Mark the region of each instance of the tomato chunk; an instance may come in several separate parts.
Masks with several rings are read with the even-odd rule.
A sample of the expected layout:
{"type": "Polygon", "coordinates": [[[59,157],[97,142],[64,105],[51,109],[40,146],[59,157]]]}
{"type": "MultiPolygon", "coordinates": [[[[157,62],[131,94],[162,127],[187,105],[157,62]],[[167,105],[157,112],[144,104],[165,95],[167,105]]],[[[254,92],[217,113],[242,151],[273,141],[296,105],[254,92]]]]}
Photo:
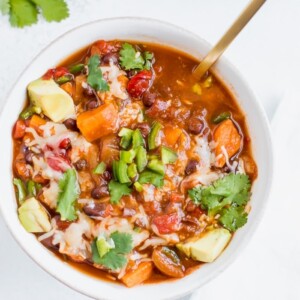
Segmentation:
{"type": "Polygon", "coordinates": [[[116,52],[120,49],[121,45],[119,42],[107,42],[103,40],[98,40],[100,41],[96,41],[92,46],[90,52],[91,55],[99,54],[100,56],[108,54],[112,52],[116,52]]]}
{"type": "Polygon", "coordinates": [[[152,77],[152,72],[148,70],[144,70],[138,73],[130,79],[127,86],[127,90],[130,95],[131,96],[136,98],[140,97],[143,93],[149,89],[152,77]]]}
{"type": "Polygon", "coordinates": [[[69,73],[68,69],[65,67],[56,67],[58,68],[53,68],[48,70],[43,76],[42,78],[46,80],[49,80],[53,78],[56,79],[69,73]]]}
{"type": "Polygon", "coordinates": [[[66,160],[61,157],[55,156],[51,156],[46,158],[47,164],[54,170],[59,172],[63,172],[67,170],[69,166],[69,164],[66,160]]]}
{"type": "Polygon", "coordinates": [[[71,140],[68,138],[63,139],[59,144],[59,148],[61,149],[65,149],[66,150],[70,148],[71,146],[71,140]]]}
{"type": "Polygon", "coordinates": [[[154,217],[152,221],[153,223],[157,228],[160,234],[168,234],[176,231],[179,229],[180,219],[177,213],[173,213],[171,214],[167,214],[154,217]]]}

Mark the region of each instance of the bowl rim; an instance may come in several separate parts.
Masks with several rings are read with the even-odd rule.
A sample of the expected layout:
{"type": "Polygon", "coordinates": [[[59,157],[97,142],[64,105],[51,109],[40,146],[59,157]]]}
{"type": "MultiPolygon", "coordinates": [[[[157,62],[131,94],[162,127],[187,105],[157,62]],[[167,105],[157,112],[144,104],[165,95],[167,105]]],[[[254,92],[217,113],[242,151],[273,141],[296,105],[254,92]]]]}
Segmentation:
{"type": "MultiPolygon", "coordinates": [[[[246,234],[248,238],[242,240],[238,247],[239,251],[226,260],[218,269],[211,272],[203,282],[185,291],[169,297],[160,298],[154,297],[158,299],[176,299],[192,293],[195,289],[199,288],[218,276],[233,263],[245,248],[256,231],[263,216],[270,197],[270,193],[273,183],[274,159],[272,136],[269,122],[267,116],[259,99],[247,82],[239,70],[223,55],[220,60],[223,64],[235,74],[247,89],[253,101],[252,104],[259,113],[267,138],[266,144],[269,155],[269,165],[270,175],[266,189],[265,196],[260,207],[259,211],[251,225],[249,226],[246,234]]],[[[146,17],[127,16],[123,17],[115,17],[98,19],[78,25],[66,31],[51,41],[34,56],[24,68],[12,85],[9,91],[4,95],[6,100],[3,103],[0,112],[0,120],[6,108],[9,99],[15,88],[15,87],[27,70],[47,49],[51,47],[71,33],[78,30],[95,24],[107,22],[121,21],[146,22],[159,24],[165,27],[179,30],[188,36],[192,37],[207,48],[211,48],[211,44],[193,32],[182,27],[162,20],[146,17]]],[[[53,270],[49,270],[40,260],[32,255],[27,249],[10,224],[9,216],[3,210],[4,205],[0,200],[0,212],[4,220],[5,226],[7,227],[14,239],[21,248],[38,266],[60,282],[72,289],[88,297],[97,297],[97,299],[118,299],[116,298],[100,298],[94,294],[89,293],[74,283],[67,282],[53,270]]],[[[217,70],[214,74],[219,77],[217,70]]],[[[228,87],[228,83],[224,84],[228,87]]],[[[172,48],[176,49],[175,47],[171,46],[172,48]]]]}

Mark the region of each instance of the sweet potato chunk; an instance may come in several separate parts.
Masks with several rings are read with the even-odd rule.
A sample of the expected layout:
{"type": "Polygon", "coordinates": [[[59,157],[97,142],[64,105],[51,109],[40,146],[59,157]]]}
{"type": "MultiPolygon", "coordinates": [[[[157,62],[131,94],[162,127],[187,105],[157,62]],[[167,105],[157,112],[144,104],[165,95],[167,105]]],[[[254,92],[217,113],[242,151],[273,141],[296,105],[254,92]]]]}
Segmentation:
{"type": "Polygon", "coordinates": [[[77,125],[84,137],[90,142],[92,142],[102,137],[116,132],[118,128],[118,111],[116,106],[111,103],[107,103],[109,104],[104,104],[95,109],[81,113],[78,117],[77,121],[77,125]]]}
{"type": "Polygon", "coordinates": [[[182,130],[179,128],[172,126],[167,125],[164,129],[164,139],[166,144],[170,147],[174,147],[177,142],[179,138],[182,133],[182,130]]]}
{"type": "Polygon", "coordinates": [[[216,143],[215,153],[216,157],[216,164],[215,162],[216,167],[223,167],[225,164],[226,160],[222,150],[222,147],[224,147],[227,153],[229,158],[236,154],[239,149],[240,149],[241,145],[242,139],[238,131],[233,122],[229,119],[224,121],[215,129],[215,130],[213,134],[213,138],[216,143]]]}
{"type": "Polygon", "coordinates": [[[150,278],[151,274],[152,274],[153,266],[152,262],[143,262],[138,265],[137,269],[130,271],[123,276],[121,280],[127,287],[132,287],[141,283],[150,278]]]}

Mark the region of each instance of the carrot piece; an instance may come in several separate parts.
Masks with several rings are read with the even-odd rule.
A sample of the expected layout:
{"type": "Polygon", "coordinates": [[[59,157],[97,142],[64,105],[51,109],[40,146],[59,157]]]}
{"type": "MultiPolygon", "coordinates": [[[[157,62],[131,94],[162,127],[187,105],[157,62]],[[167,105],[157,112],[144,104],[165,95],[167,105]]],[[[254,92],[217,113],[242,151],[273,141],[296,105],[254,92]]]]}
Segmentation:
{"type": "Polygon", "coordinates": [[[44,132],[40,129],[40,125],[41,126],[46,124],[46,120],[42,118],[35,114],[34,114],[30,120],[29,123],[29,127],[33,128],[38,134],[42,134],[44,132]]]}
{"type": "Polygon", "coordinates": [[[118,128],[118,111],[115,105],[111,103],[106,103],[97,108],[93,110],[87,111],[80,114],[77,119],[77,125],[83,135],[87,140],[91,142],[98,139],[102,137],[116,132],[118,128]]]}
{"type": "Polygon", "coordinates": [[[171,147],[175,146],[175,145],[179,138],[182,133],[182,130],[179,128],[166,125],[163,130],[164,132],[164,137],[166,145],[171,147]]]}
{"type": "Polygon", "coordinates": [[[49,180],[44,178],[44,177],[41,176],[43,175],[38,174],[36,175],[31,179],[34,181],[34,182],[42,184],[45,184],[49,182],[49,180]]]}
{"type": "Polygon", "coordinates": [[[82,99],[83,94],[83,90],[84,90],[82,85],[85,81],[86,83],[86,75],[79,75],[75,77],[75,91],[74,96],[73,98],[76,105],[79,104],[82,99]]]}
{"type": "Polygon", "coordinates": [[[22,161],[17,160],[15,163],[15,168],[18,174],[21,178],[26,179],[30,177],[30,170],[28,169],[26,164],[25,161],[21,160],[22,161]]]}
{"type": "Polygon", "coordinates": [[[19,139],[23,138],[25,134],[26,126],[25,122],[22,120],[17,120],[17,122],[15,124],[13,131],[13,138],[15,139],[19,139]]]}
{"type": "Polygon", "coordinates": [[[60,87],[66,91],[71,97],[73,93],[73,84],[71,82],[67,82],[63,84],[60,86],[60,87]]]}
{"type": "Polygon", "coordinates": [[[224,121],[215,129],[215,130],[213,134],[213,138],[216,143],[215,154],[217,159],[215,163],[216,167],[223,167],[225,164],[226,160],[222,150],[222,147],[224,147],[228,155],[228,158],[232,157],[233,155],[237,153],[241,146],[242,139],[236,127],[233,122],[229,119],[224,121]]]}
{"type": "Polygon", "coordinates": [[[127,287],[132,287],[141,283],[150,278],[151,274],[152,274],[153,266],[152,262],[143,262],[138,265],[137,269],[130,271],[123,276],[121,280],[127,287]]]}

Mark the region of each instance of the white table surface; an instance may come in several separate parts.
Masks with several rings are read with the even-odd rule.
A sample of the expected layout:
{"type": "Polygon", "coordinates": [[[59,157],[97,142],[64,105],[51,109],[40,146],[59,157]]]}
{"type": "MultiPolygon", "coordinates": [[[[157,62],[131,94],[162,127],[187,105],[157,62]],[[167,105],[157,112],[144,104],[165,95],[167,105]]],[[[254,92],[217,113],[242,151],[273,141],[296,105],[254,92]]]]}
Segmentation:
{"type": "MultiPolygon", "coordinates": [[[[176,24],[194,32],[212,43],[216,42],[218,38],[246,4],[248,0],[154,0],[150,1],[134,0],[68,0],[71,17],[61,23],[47,23],[41,20],[38,25],[23,29],[13,29],[9,26],[6,18],[0,16],[0,107],[4,104],[6,95],[20,73],[36,54],[51,41],[64,32],[76,26],[96,19],[121,16],[140,16],[156,18],[176,24]]],[[[239,69],[258,96],[270,119],[273,115],[288,86],[299,81],[300,57],[300,0],[269,0],[255,18],[226,52],[226,56],[239,69]]],[[[220,276],[199,290],[191,299],[220,299],[220,295],[225,299],[237,300],[244,299],[287,299],[292,300],[300,299],[300,275],[299,248],[295,247],[296,243],[287,243],[284,251],[284,241],[274,233],[269,235],[265,233],[274,229],[269,225],[273,218],[267,210],[266,215],[248,246],[232,265],[220,276]],[[281,246],[281,251],[276,250],[276,238],[281,246]]],[[[58,282],[36,265],[18,246],[8,231],[0,215],[0,255],[1,259],[0,270],[0,299],[12,300],[17,299],[45,300],[60,299],[88,299],[58,282]]],[[[299,247],[299,233],[296,238],[299,247]]]]}

